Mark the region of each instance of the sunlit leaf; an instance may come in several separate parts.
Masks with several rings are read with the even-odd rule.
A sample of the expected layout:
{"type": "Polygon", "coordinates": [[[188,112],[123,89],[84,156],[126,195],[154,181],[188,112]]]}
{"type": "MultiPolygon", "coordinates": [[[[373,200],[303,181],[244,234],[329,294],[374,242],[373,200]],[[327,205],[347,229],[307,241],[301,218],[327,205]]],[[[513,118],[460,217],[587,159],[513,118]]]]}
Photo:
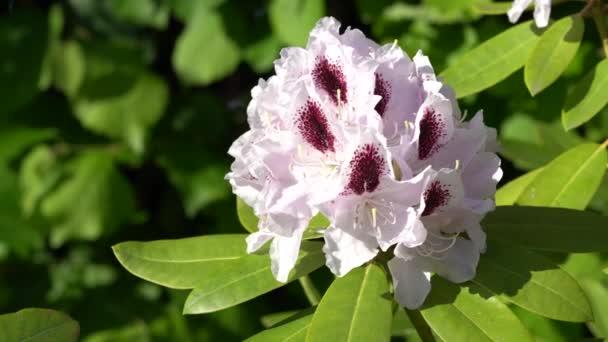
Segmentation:
{"type": "Polygon", "coordinates": [[[391,310],[392,296],[386,274],[380,266],[373,263],[353,270],[343,277],[335,280],[324,295],[317,308],[308,329],[306,341],[390,341],[392,314],[391,310]]]}
{"type": "Polygon", "coordinates": [[[536,250],[574,253],[580,253],[602,251],[608,251],[608,217],[589,212],[567,209],[553,208],[506,206],[498,208],[493,212],[489,213],[481,223],[490,238],[508,241],[536,250]]]}
{"type": "Polygon", "coordinates": [[[608,156],[605,145],[600,146],[595,144],[582,144],[567,151],[545,166],[542,170],[521,195],[518,200],[518,204],[534,206],[561,207],[582,210],[586,208],[600,184],[604,175],[608,156]]]}
{"type": "Polygon", "coordinates": [[[422,315],[434,332],[444,341],[524,341],[532,341],[532,338],[527,330],[514,314],[504,303],[473,283],[468,286],[460,286],[436,276],[432,280],[432,289],[421,310],[422,315]]]}
{"type": "Polygon", "coordinates": [[[573,15],[562,19],[552,24],[547,31],[544,32],[537,44],[530,54],[524,69],[524,77],[525,83],[533,97],[555,81],[562,73],[575,55],[582,39],[584,31],[584,22],[582,17],[578,15],[573,15]]]}
{"type": "Polygon", "coordinates": [[[496,204],[498,206],[502,206],[511,205],[515,204],[520,196],[525,190],[534,180],[538,175],[541,172],[542,168],[540,168],[533,171],[527,173],[505,184],[498,189],[495,196],[496,204]]]}
{"type": "Polygon", "coordinates": [[[535,314],[520,307],[513,305],[512,304],[511,309],[528,329],[537,342],[545,341],[548,342],[568,342],[582,339],[585,334],[585,330],[582,324],[578,323],[560,321],[554,320],[535,314]]]}
{"type": "Polygon", "coordinates": [[[501,81],[524,65],[530,52],[538,41],[540,33],[533,22],[527,21],[511,28],[486,41],[461,57],[440,74],[444,79],[455,91],[458,98],[479,92],[501,81]]]}
{"type": "Polygon", "coordinates": [[[67,96],[72,97],[76,95],[84,79],[86,66],[85,57],[81,47],[79,43],[75,41],[69,41],[62,43],[61,48],[56,51],[53,61],[53,79],[55,86],[64,92],[67,96]]]}
{"type": "Polygon", "coordinates": [[[65,314],[57,311],[47,309],[27,308],[14,313],[0,315],[0,336],[3,341],[9,342],[32,341],[30,342],[57,341],[63,341],[67,342],[72,341],[77,342],[79,334],[79,327],[78,323],[65,314]]]}
{"type": "Polygon", "coordinates": [[[275,34],[286,44],[298,46],[304,46],[307,40],[309,33],[317,22],[325,13],[325,0],[272,0],[269,6],[269,11],[270,23],[275,34]]]}
{"type": "Polygon", "coordinates": [[[605,91],[608,86],[608,59],[603,59],[582,79],[578,82],[567,96],[562,113],[562,122],[565,129],[569,130],[579,126],[591,119],[594,116],[608,103],[608,96],[605,96],[605,91]]]}
{"type": "MultiPolygon", "coordinates": [[[[206,278],[204,282],[195,287],[186,300],[184,307],[184,314],[197,314],[218,311],[241,303],[280,287],[286,284],[276,281],[271,272],[271,264],[267,254],[258,253],[257,255],[249,255],[237,262],[227,263],[221,268],[216,268],[215,276],[206,278]]],[[[300,253],[294,269],[290,274],[288,281],[292,281],[311,272],[325,264],[324,256],[321,247],[321,243],[303,241],[300,249],[300,253]]]]}
{"type": "MultiPolygon", "coordinates": [[[[194,289],[188,297],[184,306],[184,313],[201,313],[217,311],[243,302],[284,285],[274,279],[270,269],[271,263],[266,250],[252,254],[246,254],[245,235],[208,235],[200,237],[175,240],[164,240],[148,242],[124,242],[113,247],[114,253],[123,266],[132,273],[144,279],[167,287],[181,289],[194,289]]],[[[324,264],[324,260],[320,242],[303,242],[295,269],[290,273],[289,282],[311,272],[324,264]]]]}
{"type": "Polygon", "coordinates": [[[479,13],[485,15],[495,15],[506,14],[508,10],[512,7],[512,2],[503,1],[501,2],[481,2],[474,5],[474,9],[479,13]]]}
{"type": "Polygon", "coordinates": [[[583,322],[592,320],[593,315],[589,304],[583,291],[574,278],[549,259],[539,254],[513,244],[508,244],[489,241],[487,252],[480,257],[476,278],[472,281],[494,294],[539,315],[554,319],[575,322],[583,322]]]}
{"type": "Polygon", "coordinates": [[[176,72],[182,81],[186,83],[205,85],[220,80],[235,70],[240,61],[240,53],[237,45],[228,36],[221,16],[214,11],[203,6],[197,6],[193,19],[189,22],[177,41],[172,58],[172,62],[176,72]],[[201,50],[206,52],[201,54],[201,50]]]}

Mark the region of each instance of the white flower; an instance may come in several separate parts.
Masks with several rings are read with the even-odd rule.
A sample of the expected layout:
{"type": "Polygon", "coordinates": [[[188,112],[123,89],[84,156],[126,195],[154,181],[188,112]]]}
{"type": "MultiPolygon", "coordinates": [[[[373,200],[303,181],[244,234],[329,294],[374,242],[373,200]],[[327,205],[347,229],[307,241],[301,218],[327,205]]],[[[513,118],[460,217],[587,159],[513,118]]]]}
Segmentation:
{"type": "MultiPolygon", "coordinates": [[[[551,9],[551,0],[534,0],[535,4],[534,15],[535,22],[538,28],[542,28],[546,27],[549,21],[551,9]]],[[[507,13],[510,22],[513,23],[517,22],[521,15],[532,2],[532,0],[514,0],[512,6],[507,13]]]]}
{"type": "Polygon", "coordinates": [[[306,48],[285,48],[275,63],[276,74],[253,88],[251,101],[247,109],[250,130],[235,141],[229,151],[235,160],[227,177],[235,193],[251,206],[259,219],[258,231],[247,237],[248,252],[252,253],[271,240],[270,254],[274,278],[286,282],[296,262],[302,237],[310,219],[321,211],[331,223],[324,231],[326,266],[339,277],[376,257],[379,252],[395,254],[388,264],[393,280],[396,297],[400,304],[409,308],[419,307],[430,290],[430,276],[436,274],[454,282],[462,282],[474,277],[479,256],[485,249],[485,235],[479,223],[485,214],[494,208],[496,184],[502,175],[495,131],[485,126],[480,112],[467,122],[462,116],[452,90],[436,77],[429,59],[419,51],[412,60],[395,44],[380,46],[364,36],[361,31],[348,28],[340,33],[340,23],[332,18],[322,18],[312,31],[306,48]]]}

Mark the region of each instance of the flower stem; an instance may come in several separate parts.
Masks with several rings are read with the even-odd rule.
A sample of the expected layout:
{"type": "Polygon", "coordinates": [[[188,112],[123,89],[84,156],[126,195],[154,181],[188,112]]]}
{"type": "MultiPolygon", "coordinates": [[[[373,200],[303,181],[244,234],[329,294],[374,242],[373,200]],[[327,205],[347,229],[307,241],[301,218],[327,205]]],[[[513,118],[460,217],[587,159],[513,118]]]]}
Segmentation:
{"type": "Polygon", "coordinates": [[[308,300],[312,306],[317,306],[321,298],[320,294],[309,277],[310,276],[304,275],[306,276],[303,276],[298,279],[301,285],[308,300]]]}
{"type": "Polygon", "coordinates": [[[405,313],[406,312],[411,322],[414,326],[419,336],[423,342],[436,342],[436,340],[432,333],[432,331],[430,327],[424,319],[421,314],[419,310],[413,310],[405,309],[405,313]]]}
{"type": "Polygon", "coordinates": [[[602,1],[597,1],[594,6],[592,11],[592,15],[599,35],[601,39],[605,57],[608,57],[608,32],[605,25],[605,20],[603,15],[602,6],[602,1]]]}

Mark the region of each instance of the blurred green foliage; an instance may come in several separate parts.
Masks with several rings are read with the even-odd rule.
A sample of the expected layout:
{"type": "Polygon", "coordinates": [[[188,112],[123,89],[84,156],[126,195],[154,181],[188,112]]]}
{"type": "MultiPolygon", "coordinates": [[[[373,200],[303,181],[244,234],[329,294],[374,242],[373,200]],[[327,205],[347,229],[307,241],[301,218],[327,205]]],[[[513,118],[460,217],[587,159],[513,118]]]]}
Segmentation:
{"type": "MultiPolygon", "coordinates": [[[[209,315],[182,316],[182,309],[187,293],[150,284],[125,272],[112,255],[110,246],[125,240],[153,240],[221,233],[243,232],[229,187],[223,178],[231,161],[226,152],[231,142],[246,129],[245,111],[250,91],[259,77],[267,77],[282,46],[304,44],[308,33],[318,18],[329,14],[385,43],[396,40],[410,55],[423,48],[439,73],[472,48],[510,27],[505,16],[482,16],[473,9],[487,0],[419,1],[362,0],[352,1],[324,0],[166,0],[96,1],[92,0],[40,1],[17,0],[10,11],[8,1],[0,2],[0,304],[0,313],[14,312],[25,307],[48,307],[66,312],[80,323],[82,341],[239,341],[263,329],[259,316],[280,311],[297,310],[306,306],[306,299],[295,283],[241,305],[209,315]]],[[[580,47],[562,77],[533,99],[526,90],[522,69],[484,92],[463,98],[460,105],[471,113],[484,108],[487,123],[500,129],[506,181],[544,165],[581,142],[599,142],[608,136],[608,108],[604,108],[588,124],[566,133],[559,122],[566,92],[600,59],[597,34],[588,27],[580,47]]],[[[552,321],[518,310],[517,314],[541,340],[585,338],[592,332],[608,333],[608,314],[603,311],[592,326],[552,321]]],[[[582,283],[598,308],[608,301],[608,282],[605,278],[582,283]]],[[[606,257],[596,254],[567,263],[566,270],[579,273],[587,267],[606,268],[606,257]]],[[[590,205],[593,210],[608,213],[608,180],[606,176],[590,205]]],[[[567,3],[553,9],[556,17],[580,11],[580,4],[567,3]]],[[[332,278],[324,268],[311,275],[324,291],[332,278]]],[[[407,320],[400,317],[399,338],[416,339],[407,320]]]]}

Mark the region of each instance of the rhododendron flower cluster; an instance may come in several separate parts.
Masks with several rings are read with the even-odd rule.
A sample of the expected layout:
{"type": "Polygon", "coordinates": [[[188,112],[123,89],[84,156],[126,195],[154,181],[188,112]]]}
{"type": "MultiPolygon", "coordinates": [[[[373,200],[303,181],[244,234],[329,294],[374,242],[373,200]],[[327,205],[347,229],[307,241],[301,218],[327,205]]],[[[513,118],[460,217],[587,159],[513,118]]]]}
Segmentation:
{"type": "Polygon", "coordinates": [[[306,48],[291,47],[283,49],[275,65],[276,74],[254,86],[247,111],[250,130],[236,140],[228,152],[236,159],[227,177],[235,194],[252,207],[259,219],[259,230],[247,238],[248,252],[254,252],[270,240],[271,269],[277,280],[285,282],[296,261],[302,237],[312,217],[320,213],[329,219],[330,225],[323,230],[326,264],[335,275],[341,276],[382,254],[390,259],[388,263],[398,303],[409,308],[419,307],[430,290],[430,275],[437,274],[456,283],[473,279],[480,254],[485,250],[485,235],[479,223],[488,211],[493,210],[496,185],[502,175],[494,130],[485,126],[481,111],[467,121],[459,110],[452,91],[436,77],[428,58],[419,51],[411,60],[396,43],[381,46],[365,37],[361,31],[348,28],[340,34],[340,23],[332,18],[322,18],[312,31],[306,48]]]}

